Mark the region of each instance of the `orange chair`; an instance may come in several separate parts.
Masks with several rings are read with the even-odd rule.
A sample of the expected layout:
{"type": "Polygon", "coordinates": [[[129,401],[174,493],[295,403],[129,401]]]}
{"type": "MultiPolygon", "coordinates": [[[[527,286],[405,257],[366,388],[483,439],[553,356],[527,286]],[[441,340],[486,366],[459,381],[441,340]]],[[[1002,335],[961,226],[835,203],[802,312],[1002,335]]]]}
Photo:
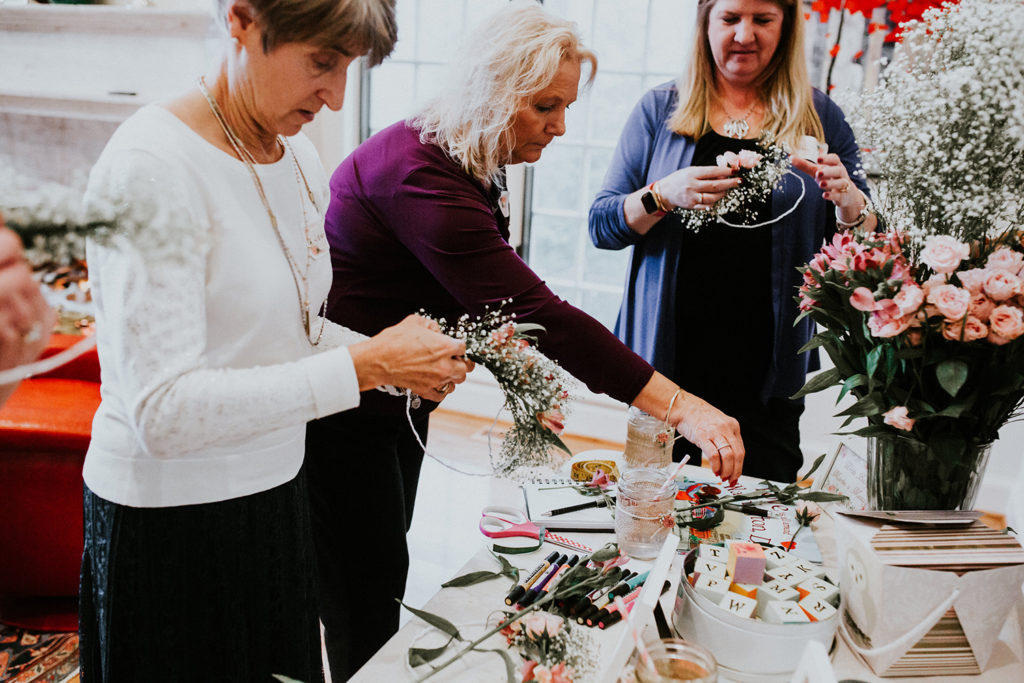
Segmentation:
{"type": "MultiPolygon", "coordinates": [[[[82,498],[82,467],[90,439],[93,416],[100,403],[100,376],[98,358],[94,349],[74,361],[47,374],[25,380],[0,410],[0,600],[0,622],[32,630],[49,631],[77,631],[77,602],[83,538],[82,498]]],[[[82,339],[72,335],[54,335],[44,356],[55,354],[82,339]]]]}

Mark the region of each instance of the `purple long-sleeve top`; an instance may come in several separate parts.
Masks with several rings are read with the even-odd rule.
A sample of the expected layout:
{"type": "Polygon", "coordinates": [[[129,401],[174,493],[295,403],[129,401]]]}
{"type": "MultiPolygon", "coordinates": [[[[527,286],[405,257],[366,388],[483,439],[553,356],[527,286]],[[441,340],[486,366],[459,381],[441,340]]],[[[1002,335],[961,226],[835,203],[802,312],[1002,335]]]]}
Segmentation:
{"type": "MultiPolygon", "coordinates": [[[[555,295],[509,245],[508,223],[498,207],[498,191],[477,181],[434,144],[420,142],[418,130],[401,121],[373,135],[344,160],[330,179],[331,199],[325,220],[334,274],[328,305],[328,318],[370,336],[420,310],[452,321],[464,313],[477,316],[511,298],[503,311],[516,314],[517,321],[542,324],[547,331],[540,334],[539,348],[592,390],[631,403],[653,375],[654,369],[597,321],[555,295]]],[[[379,413],[404,410],[405,400],[378,392],[364,392],[362,407],[379,413]]]]}

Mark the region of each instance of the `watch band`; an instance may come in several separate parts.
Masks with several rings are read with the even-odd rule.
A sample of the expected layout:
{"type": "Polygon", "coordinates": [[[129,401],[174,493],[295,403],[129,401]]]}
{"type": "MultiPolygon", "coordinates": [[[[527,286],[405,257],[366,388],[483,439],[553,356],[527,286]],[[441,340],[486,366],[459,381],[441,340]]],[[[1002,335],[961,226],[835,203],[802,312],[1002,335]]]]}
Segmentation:
{"type": "Polygon", "coordinates": [[[646,187],[646,191],[640,197],[641,202],[647,214],[659,216],[663,216],[667,213],[662,207],[654,187],[655,183],[651,183],[646,187]]]}

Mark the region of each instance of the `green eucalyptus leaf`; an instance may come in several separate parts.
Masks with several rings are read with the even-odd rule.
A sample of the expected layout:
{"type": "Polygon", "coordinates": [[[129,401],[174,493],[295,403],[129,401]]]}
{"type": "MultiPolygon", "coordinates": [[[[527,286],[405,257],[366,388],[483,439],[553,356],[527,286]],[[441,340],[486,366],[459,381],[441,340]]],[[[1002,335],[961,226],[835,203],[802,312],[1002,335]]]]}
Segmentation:
{"type": "Polygon", "coordinates": [[[451,637],[445,644],[436,648],[410,648],[407,654],[409,665],[414,668],[430,662],[440,656],[447,650],[453,639],[451,637]]]}
{"type": "Polygon", "coordinates": [[[502,572],[488,571],[484,570],[471,572],[454,578],[442,584],[441,588],[454,587],[463,587],[472,585],[497,578],[506,575],[502,572]]]}
{"type": "Polygon", "coordinates": [[[407,605],[400,599],[396,598],[396,600],[399,604],[424,621],[452,637],[459,640],[464,640],[458,630],[452,623],[440,616],[429,612],[411,607],[407,605]]]}
{"type": "Polygon", "coordinates": [[[806,479],[810,477],[818,468],[827,456],[827,453],[823,453],[813,462],[809,470],[801,476],[797,477],[800,479],[806,479]]]}
{"type": "Polygon", "coordinates": [[[947,359],[939,364],[936,368],[936,376],[941,387],[951,396],[955,397],[966,382],[969,369],[967,363],[958,359],[947,359]]]}

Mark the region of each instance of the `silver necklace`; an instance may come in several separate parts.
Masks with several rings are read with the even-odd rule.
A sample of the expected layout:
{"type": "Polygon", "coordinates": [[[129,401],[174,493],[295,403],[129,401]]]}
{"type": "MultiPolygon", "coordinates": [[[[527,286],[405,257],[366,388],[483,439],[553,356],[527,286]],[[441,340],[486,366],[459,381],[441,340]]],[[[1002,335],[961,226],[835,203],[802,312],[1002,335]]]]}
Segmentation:
{"type": "Polygon", "coordinates": [[[301,179],[300,194],[300,204],[302,208],[305,240],[307,245],[305,268],[301,271],[286,244],[255,167],[255,159],[227,123],[219,107],[206,86],[204,78],[200,77],[198,81],[199,88],[207,101],[214,116],[224,132],[236,154],[249,171],[290,268],[296,288],[300,310],[300,316],[307,340],[313,347],[320,343],[325,329],[327,300],[323,302],[320,313],[321,325],[315,341],[311,337],[311,322],[309,310],[309,293],[308,273],[312,258],[320,253],[320,249],[310,237],[308,220],[305,201],[301,194],[302,185],[312,205],[319,215],[319,210],[312,192],[295,154],[287,140],[280,136],[277,138],[283,149],[290,154],[296,176],[297,185],[301,179]]]}
{"type": "Polygon", "coordinates": [[[754,102],[751,106],[741,117],[730,117],[729,113],[725,108],[724,100],[722,103],[723,109],[728,117],[723,126],[723,130],[726,136],[741,139],[747,135],[750,129],[747,119],[757,106],[758,102],[755,98],[754,102]]]}

